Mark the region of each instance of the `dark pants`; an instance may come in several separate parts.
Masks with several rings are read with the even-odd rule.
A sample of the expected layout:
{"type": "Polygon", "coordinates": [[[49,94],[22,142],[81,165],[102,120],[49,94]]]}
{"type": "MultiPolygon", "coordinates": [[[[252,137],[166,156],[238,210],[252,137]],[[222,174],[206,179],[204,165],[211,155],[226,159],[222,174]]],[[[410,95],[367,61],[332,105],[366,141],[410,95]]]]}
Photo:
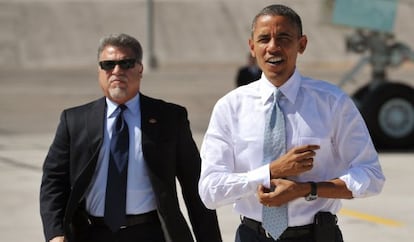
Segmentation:
{"type": "MultiPolygon", "coordinates": [[[[266,237],[265,235],[254,230],[243,224],[242,225],[241,223],[236,232],[235,242],[276,242],[274,241],[281,242],[318,242],[314,240],[313,236],[298,238],[292,238],[275,240],[271,238],[266,237]]],[[[343,242],[342,235],[341,231],[340,230],[338,226],[337,228],[336,237],[335,241],[331,241],[334,242],[343,242]]]]}
{"type": "Polygon", "coordinates": [[[159,222],[152,222],[148,223],[140,224],[122,229],[117,232],[113,233],[108,227],[104,226],[99,226],[91,225],[81,234],[75,240],[75,242],[165,242],[164,236],[159,222]]]}

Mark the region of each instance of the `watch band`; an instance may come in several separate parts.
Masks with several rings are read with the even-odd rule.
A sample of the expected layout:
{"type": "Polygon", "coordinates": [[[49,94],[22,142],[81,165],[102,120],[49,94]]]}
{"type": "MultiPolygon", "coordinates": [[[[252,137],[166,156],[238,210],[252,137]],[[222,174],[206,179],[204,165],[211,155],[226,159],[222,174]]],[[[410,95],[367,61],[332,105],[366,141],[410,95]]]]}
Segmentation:
{"type": "Polygon", "coordinates": [[[309,182],[309,183],[311,186],[311,190],[310,194],[308,194],[305,198],[306,201],[310,201],[314,200],[318,198],[317,189],[317,184],[314,182],[309,182]]]}
{"type": "Polygon", "coordinates": [[[311,185],[311,190],[310,194],[313,195],[317,195],[317,186],[315,182],[309,182],[311,185]]]}

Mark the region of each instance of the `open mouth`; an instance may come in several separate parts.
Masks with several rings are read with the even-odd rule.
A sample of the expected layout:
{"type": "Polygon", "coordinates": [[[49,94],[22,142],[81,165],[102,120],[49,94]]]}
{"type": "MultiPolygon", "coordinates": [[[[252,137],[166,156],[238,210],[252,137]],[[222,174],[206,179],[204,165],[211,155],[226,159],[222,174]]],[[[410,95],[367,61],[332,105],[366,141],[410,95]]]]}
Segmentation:
{"type": "Polygon", "coordinates": [[[272,57],[274,58],[269,58],[266,62],[273,65],[279,65],[285,61],[281,58],[283,57],[272,57]]]}

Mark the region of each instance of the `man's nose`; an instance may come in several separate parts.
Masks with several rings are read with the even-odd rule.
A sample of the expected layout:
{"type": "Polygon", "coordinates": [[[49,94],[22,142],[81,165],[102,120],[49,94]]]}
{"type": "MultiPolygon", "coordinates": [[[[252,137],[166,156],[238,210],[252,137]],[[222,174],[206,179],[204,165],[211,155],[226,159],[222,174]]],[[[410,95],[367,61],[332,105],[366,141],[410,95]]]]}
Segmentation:
{"type": "Polygon", "coordinates": [[[268,48],[270,51],[274,51],[282,49],[281,48],[280,43],[278,43],[278,41],[274,38],[273,38],[269,41],[269,45],[268,48]]]}
{"type": "Polygon", "coordinates": [[[121,65],[117,64],[114,66],[113,73],[122,73],[123,71],[123,69],[119,66],[121,65]]]}

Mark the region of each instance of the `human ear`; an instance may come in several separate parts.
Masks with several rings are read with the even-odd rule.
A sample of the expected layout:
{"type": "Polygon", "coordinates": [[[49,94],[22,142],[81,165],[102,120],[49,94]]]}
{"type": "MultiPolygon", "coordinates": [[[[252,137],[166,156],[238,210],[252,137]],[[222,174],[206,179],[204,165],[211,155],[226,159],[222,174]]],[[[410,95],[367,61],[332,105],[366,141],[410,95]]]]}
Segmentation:
{"type": "Polygon", "coordinates": [[[142,74],[143,72],[143,64],[142,63],[138,63],[139,67],[139,73],[142,74]]]}
{"type": "Polygon", "coordinates": [[[298,52],[301,54],[303,54],[304,50],[305,51],[307,44],[307,37],[306,35],[302,35],[299,40],[299,45],[298,52]]]}
{"type": "Polygon", "coordinates": [[[248,42],[249,46],[249,51],[250,49],[251,56],[255,58],[256,56],[254,50],[254,43],[252,39],[250,38],[248,42]]]}

